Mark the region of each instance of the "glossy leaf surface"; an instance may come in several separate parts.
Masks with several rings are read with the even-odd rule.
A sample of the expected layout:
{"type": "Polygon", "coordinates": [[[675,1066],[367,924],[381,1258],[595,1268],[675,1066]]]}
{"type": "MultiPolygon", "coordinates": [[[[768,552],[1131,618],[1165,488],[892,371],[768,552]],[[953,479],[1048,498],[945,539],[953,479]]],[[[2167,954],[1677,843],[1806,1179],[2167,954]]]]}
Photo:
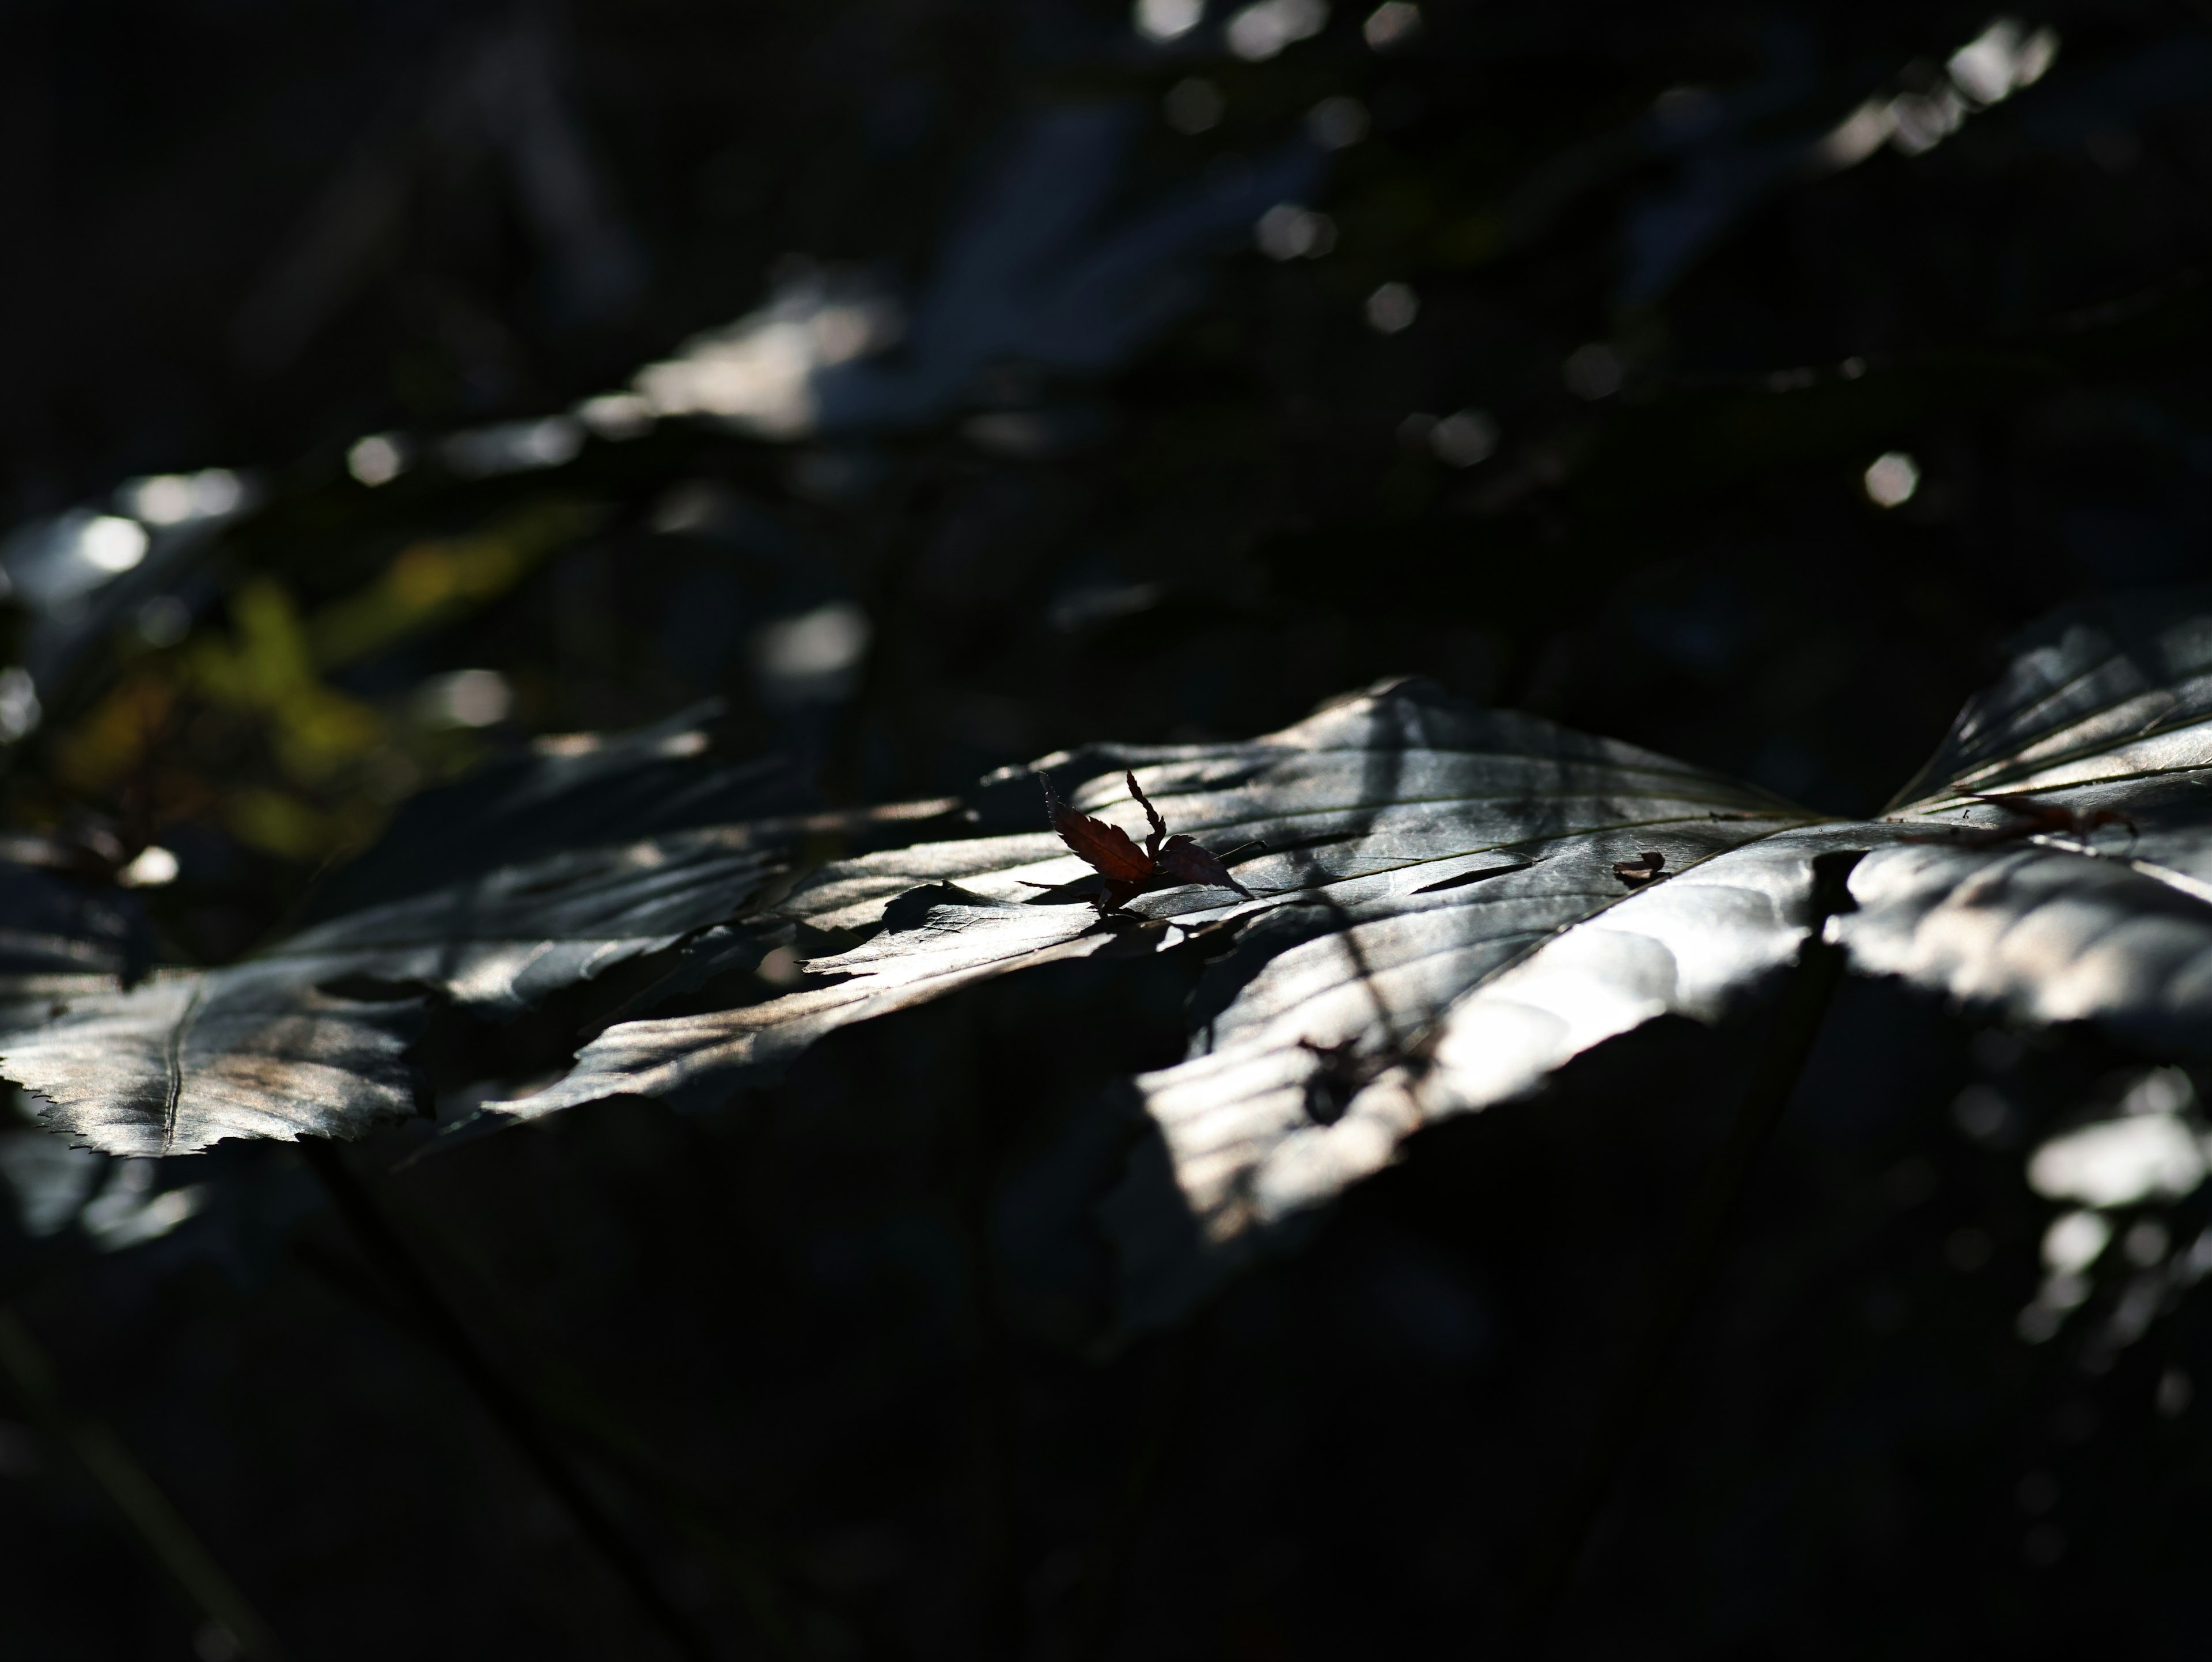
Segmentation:
{"type": "Polygon", "coordinates": [[[358,1135],[377,1121],[412,1112],[416,1093],[404,1054],[422,1026],[424,997],[434,995],[496,1020],[742,910],[775,863],[734,833],[705,831],[559,855],[332,920],[245,963],[70,1002],[58,1020],[7,1042],[7,1075],[53,1105],[48,1123],[111,1153],[161,1154],[196,1151],[225,1136],[358,1135]]]}
{"type": "MultiPolygon", "coordinates": [[[[786,916],[817,931],[869,928],[896,896],[884,930],[859,948],[806,965],[811,985],[767,1005],[617,1026],[586,1050],[570,1077],[516,1108],[531,1115],[611,1094],[666,1094],[702,1106],[772,1068],[830,1025],[880,1013],[1028,963],[1105,950],[1161,950],[1205,931],[1229,952],[1201,985],[1191,1062],[1176,1072],[1233,1131],[1240,1168],[1296,1130],[1346,1144],[1366,1134],[1367,1115],[1342,1131],[1309,1113],[1308,1085],[1320,1063],[1310,1045],[1356,1038],[1363,1065],[1376,1074],[1432,1047],[1443,1011],[1568,928],[1639,903],[1648,929],[1683,933],[1686,968],[1659,973],[1617,932],[1578,941],[1574,969],[1589,985],[1552,995],[1581,1006],[1565,1054],[1675,1003],[1714,1014],[1729,992],[1789,958],[1808,874],[1805,813],[1726,778],[1524,716],[1473,709],[1418,684],[1392,684],[1259,741],[1152,752],[1137,776],[1172,830],[1218,848],[1258,840],[1267,850],[1236,868],[1255,899],[1194,885],[1139,895],[1103,920],[1085,903],[1085,868],[1048,830],[887,852],[825,868],[786,903],[786,916]],[[1685,880],[1638,894],[1612,867],[1656,847],[1685,880]],[[1689,875],[1720,855],[1762,847],[1796,830],[1801,836],[1723,881],[1689,875]],[[1249,1134],[1258,1097],[1281,1123],[1269,1136],[1249,1134]],[[1621,975],[1634,990],[1598,995],[1621,975]]],[[[1074,797],[1081,811],[1143,823],[1120,779],[1108,774],[1074,797]]],[[[1552,1062],[1527,1059],[1498,1076],[1520,1089],[1552,1062]]],[[[1171,1128],[1175,1107],[1147,1081],[1154,1114],[1171,1128]]],[[[1184,1175],[1198,1184],[1209,1159],[1194,1143],[1184,1175]]]]}
{"type": "Polygon", "coordinates": [[[1942,823],[1925,841],[1870,855],[1851,880],[1860,909],[1832,926],[1863,971],[1901,976],[1925,988],[2030,1024],[2094,1020],[2124,1039],[2166,1053],[2199,1055],[2212,1046],[2212,622],[2202,595],[2133,598],[2064,612],[2028,636],[2001,683],[1971,702],[1912,789],[1904,816],[1942,823]],[[2029,801],[2075,823],[2025,837],[1985,842],[2023,824],[2006,797],[2029,801]]]}
{"type": "MultiPolygon", "coordinates": [[[[2202,1048],[2212,1029],[2212,916],[2202,877],[2212,815],[2198,713],[2203,626],[2185,622],[2158,633],[2142,612],[2076,614],[2031,642],[2003,684],[1967,709],[1928,774],[1943,782],[1883,821],[1827,822],[1728,779],[1528,718],[1468,708],[1413,683],[1382,687],[1262,740],[1145,752],[1138,780],[1173,828],[1218,847],[1258,838],[1270,851],[1237,867],[1256,901],[1187,887],[1130,901],[1152,928],[1075,910],[1084,872],[1042,832],[899,849],[826,868],[791,898],[785,916],[822,931],[883,929],[860,948],[812,961],[799,991],[745,1009],[620,1025],[585,1050],[570,1076],[514,1110],[529,1117],[612,1094],[650,1093],[704,1107],[773,1071],[823,1032],[1024,965],[1104,950],[1162,950],[1203,931],[1223,946],[1194,999],[1188,1058],[1136,1082],[1166,1159],[1144,1161],[1108,1206],[1133,1314],[1171,1315],[1257,1237],[1387,1163],[1420,1124],[1527,1093],[1572,1056],[1662,1014],[1717,1020],[1790,963],[1808,927],[1815,858],[1865,854],[1850,880],[1856,910],[1830,922],[1857,967],[2033,1020],[2092,1020],[2160,1047],[2202,1048]],[[2081,814],[2126,813],[2075,848],[2064,835],[2011,836],[2021,816],[1966,794],[2030,794],[2081,814]]],[[[1142,823],[1110,771],[1072,794],[1079,810],[1142,823]]]]}
{"type": "MultiPolygon", "coordinates": [[[[424,793],[380,843],[330,886],[359,903],[241,963],[203,971],[171,971],[126,991],[120,952],[89,925],[78,930],[101,976],[73,977],[18,1020],[26,1029],[0,1044],[0,1071],[36,1095],[48,1125],[106,1153],[140,1155],[197,1152],[225,1137],[352,1136],[416,1111],[420,1086],[408,1056],[434,1009],[452,1006],[495,1021],[738,913],[778,866],[772,848],[798,821],[635,836],[638,831],[747,802],[782,788],[760,768],[736,770],[708,755],[704,736],[682,719],[656,728],[555,748],[494,768],[462,786],[424,793]],[[545,851],[547,841],[628,833],[635,840],[545,851]],[[425,888],[424,874],[440,868],[463,874],[425,888]]],[[[46,912],[70,900],[70,885],[28,872],[46,912]]],[[[118,904],[70,901],[98,923],[118,904]]]]}
{"type": "Polygon", "coordinates": [[[1852,909],[1826,922],[1856,966],[2029,1021],[2093,1020],[2160,1050],[2203,1050],[2212,1033],[2212,623],[2172,597],[2065,615],[2030,639],[2000,685],[1969,705],[1903,807],[1880,821],[1830,821],[1722,776],[1529,717],[1474,708],[1418,682],[1387,683],[1251,742],[1095,750],[1045,758],[1071,807],[1048,813],[1024,769],[986,780],[970,816],[998,833],[888,849],[825,865],[763,916],[747,911],[775,868],[759,828],[696,829],[538,860],[334,918],[248,964],[89,1001],[8,1046],[8,1072],[55,1103],[54,1122],[110,1149],[171,1152],[229,1135],[351,1131],[408,1105],[403,1055],[426,997],[503,1015],[635,955],[690,942],[692,993],[784,942],[813,947],[794,985],[729,1008],[616,1023],[584,1048],[565,1079],[501,1111],[523,1120],[606,1097],[644,1094],[712,1109],[834,1030],[1007,973],[1074,958],[1188,949],[1205,954],[1182,1061],[1133,1082],[1153,1139],[1106,1206],[1133,1319],[1169,1317],[1273,1230],[1387,1163],[1420,1125],[1528,1093],[1573,1056],[1663,1014],[1717,1020],[1790,965],[1812,926],[1815,861],[1850,856],[1852,909]],[[1073,824],[1114,849],[1169,833],[1206,849],[1262,845],[1233,867],[1245,895],[1212,881],[1161,886],[1099,911],[1097,861],[1056,836],[1073,824]],[[1124,769],[1162,816],[1149,825],[1124,769]]]}

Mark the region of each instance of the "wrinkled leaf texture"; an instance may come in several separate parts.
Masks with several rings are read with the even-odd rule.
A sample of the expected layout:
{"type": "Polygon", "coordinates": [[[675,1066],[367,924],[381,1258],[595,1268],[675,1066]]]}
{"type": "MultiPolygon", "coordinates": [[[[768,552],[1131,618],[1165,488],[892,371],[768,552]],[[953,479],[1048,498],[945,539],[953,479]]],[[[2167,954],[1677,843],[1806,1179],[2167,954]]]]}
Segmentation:
{"type": "MultiPolygon", "coordinates": [[[[1169,1319],[1285,1225],[1385,1164],[1422,1124],[1527,1093],[1572,1056],[1663,1014],[1715,1021],[1747,1002],[1793,960],[1811,926],[1814,859],[1850,851],[1852,908],[1823,924],[1861,971],[1889,976],[2021,1022],[2095,1020],[2122,1038],[2167,1055],[2212,1049],[2212,619],[2202,594],[2140,598],[2074,609],[2033,634],[1999,685],[1973,700],[1899,803],[1878,821],[1830,820],[1722,776],[1524,715],[1472,707],[1420,682],[1386,683],[1255,741],[1164,747],[1097,746],[1040,763],[1079,809],[1142,828],[1121,775],[1130,767],[1173,829],[1213,849],[1264,843],[1234,874],[1257,898],[1194,885],[1156,891],[1101,916],[1085,866],[1046,825],[1026,769],[986,780],[969,812],[981,825],[1031,828],[872,852],[822,868],[763,915],[696,938],[702,953],[787,937],[854,944],[807,961],[793,990],[737,1008],[616,1023],[583,1050],[566,1078],[501,1111],[525,1120],[610,1096],[653,1095],[685,1108],[714,1108],[836,1028],[1011,971],[1083,956],[1151,953],[1195,940],[1210,959],[1192,1002],[1187,1059],[1133,1081],[1149,1129],[1103,1215],[1119,1251],[1127,1321],[1169,1319]],[[2018,835],[2007,794],[2075,811],[2083,829],[2018,835]],[[1661,876],[1632,886],[1613,865],[1663,852],[1661,876]]],[[[6,1046],[9,1072],[63,1105],[59,1122],[106,1146],[150,1119],[143,1106],[116,1117],[101,1089],[68,1102],[40,1081],[75,1018],[6,1046]]],[[[287,950],[325,954],[307,984],[333,998],[337,966],[407,980],[352,919],[343,938],[309,932],[287,950]]],[[[557,974],[599,947],[553,939],[530,948],[557,974]]],[[[518,945],[501,941],[488,984],[519,988],[518,945]]],[[[469,977],[415,966],[414,981],[465,998],[469,977]]],[[[718,900],[736,916],[746,877],[732,867],[718,900]]],[[[343,1088],[370,1089],[380,1051],[343,1088]]]]}
{"type": "MultiPolygon", "coordinates": [[[[1268,849],[1236,868],[1257,900],[1194,886],[1145,895],[1103,919],[1083,898],[1083,865],[1047,829],[870,854],[823,868],[777,914],[818,931],[876,931],[851,950],[808,961],[805,983],[784,997],[732,1010],[617,1024],[586,1049],[568,1078],[507,1110],[525,1118],[617,1094],[653,1095],[703,1108],[773,1073],[823,1033],[1013,970],[1094,953],[1158,951],[1203,932],[1221,945],[1194,996],[1188,1059],[1135,1082],[1157,1138],[1106,1205],[1133,1320],[1170,1318],[1270,1231],[1383,1166],[1421,1124],[1525,1093],[1571,1056],[1666,1013],[1718,1020],[1793,961],[1812,919],[1814,858],[1863,851],[1850,882],[1856,909],[1827,922],[1856,966],[2028,1021],[2092,1020],[2159,1051],[2203,1050],[2212,1036],[2212,621],[2166,597],[2076,610],[2029,638],[2004,680],[1971,703],[1905,800],[1880,821],[1831,821],[1721,776],[1528,716],[1470,707],[1419,682],[1389,683],[1250,743],[1091,750],[1039,764],[1073,781],[1075,807],[1143,825],[1119,776],[1130,765],[1172,828],[1217,849],[1257,839],[1268,849]],[[2133,820],[2074,836],[1991,837],[2019,818],[1978,797],[2008,794],[2133,820]],[[1655,849],[1667,856],[1661,879],[1632,887],[1612,868],[1655,849]]],[[[988,783],[982,802],[1029,782],[1016,770],[988,783]]]]}
{"type": "Polygon", "coordinates": [[[671,722],[607,741],[553,746],[465,785],[431,793],[335,886],[358,904],[239,964],[203,971],[165,971],[130,989],[78,983],[54,1000],[55,1019],[0,1041],[0,1070],[35,1094],[45,1124],[112,1154],[162,1155],[198,1152],[226,1137],[351,1136],[416,1111],[423,1087],[410,1056],[432,1016],[450,1010],[503,1021],[628,961],[663,951],[739,915],[783,869],[779,846],[817,821],[805,814],[640,833],[713,810],[788,805],[789,787],[771,770],[714,759],[699,729],[671,722]],[[544,852],[564,827],[571,835],[623,839],[544,852]],[[446,869],[465,874],[423,887],[443,848],[446,869]],[[486,849],[520,849],[526,857],[494,864],[486,849]]]}

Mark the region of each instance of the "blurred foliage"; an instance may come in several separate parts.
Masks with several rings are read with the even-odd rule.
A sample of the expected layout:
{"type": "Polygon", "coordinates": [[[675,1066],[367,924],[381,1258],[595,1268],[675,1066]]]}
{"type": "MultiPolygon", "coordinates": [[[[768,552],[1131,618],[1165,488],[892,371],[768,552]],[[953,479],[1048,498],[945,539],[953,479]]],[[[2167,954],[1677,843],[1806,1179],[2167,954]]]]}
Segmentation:
{"type": "MultiPolygon", "coordinates": [[[[2212,508],[2206,332],[2212,25],[2185,3],[2023,7],[2006,64],[2051,30],[2057,57],[2002,97],[1954,56],[1995,21],[1970,6],[1426,4],[1395,36],[1355,6],[1264,59],[1226,49],[1226,5],[1164,42],[1105,3],[284,6],[20,3],[0,21],[0,165],[19,254],[0,269],[0,484],[16,681],[0,680],[0,820],[94,902],[146,910],[161,961],[222,963],[264,939],[416,791],[558,739],[724,700],[718,743],[786,763],[811,807],[934,795],[1060,746],[1250,735],[1390,672],[1652,746],[1832,812],[1875,811],[2027,619],[2083,591],[2200,575],[2212,508]],[[922,412],[772,438],[714,418],[582,418],[642,367],[825,271],[928,312],[958,226],[1018,240],[1066,195],[1135,225],[1155,204],[1233,200],[1303,143],[1316,180],[1277,245],[1226,244],[1113,363],[987,362],[922,412]],[[1103,100],[1141,118],[1103,174],[994,197],[1043,112],[1103,100]],[[71,571],[90,514],[143,527],[143,558],[71,571]],[[1906,455],[1917,488],[1885,508],[1868,470],[1906,455]],[[205,514],[183,485],[213,468],[238,489],[205,514]]],[[[416,1167],[391,1185],[476,1282],[471,1318],[576,1358],[692,1498],[583,1436],[628,1522],[725,1642],[817,1656],[1419,1654],[1497,1632],[1532,1520],[1566,1470],[1735,1081],[1717,1043],[1671,1026],[1585,1059],[1547,1099],[1452,1128],[1346,1205],[1302,1260],[1249,1280],[1191,1330],[1103,1361],[1066,1352],[1097,1244],[1021,1231],[1085,1192],[1085,1093],[1171,1056],[1191,965],[1069,966],[841,1035],[788,1084],[709,1125],[624,1104],[416,1167]]],[[[2141,1068],[2084,1037],[1985,1034],[1865,987],[1840,1008],[1652,1441],[1604,1525],[1559,1637],[1560,1653],[1759,1654],[2196,1650],[2209,1326],[2185,1276],[2202,1194],[2119,1210],[2165,1233],[2148,1266],[2108,1247],[2049,1336],[2022,1338],[2051,1205],[2023,1182],[2032,1145],[2122,1100],[2141,1068]],[[2159,1317],[2112,1339],[2128,1289],[2157,1269],[2159,1317]]],[[[16,1240],[8,1274],[70,1387],[113,1419],[297,1654],[643,1654],[649,1641],[422,1349],[343,1297],[344,1249],[278,1149],[65,1168],[85,1221],[16,1240]]],[[[180,1655],[189,1635],[56,1453],[0,1425],[9,1631],[39,1656],[180,1655]]],[[[497,1083],[530,1046],[491,1037],[452,1072],[497,1083]]],[[[1120,246],[1089,222],[1066,230],[1062,270],[1120,246]]]]}

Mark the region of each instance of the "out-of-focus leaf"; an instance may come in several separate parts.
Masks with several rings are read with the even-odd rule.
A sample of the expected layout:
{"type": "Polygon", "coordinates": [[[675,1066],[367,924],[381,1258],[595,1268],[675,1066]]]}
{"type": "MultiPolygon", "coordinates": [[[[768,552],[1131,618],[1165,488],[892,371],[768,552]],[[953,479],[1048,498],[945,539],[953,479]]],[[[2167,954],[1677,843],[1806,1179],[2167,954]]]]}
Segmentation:
{"type": "Polygon", "coordinates": [[[555,497],[521,507],[468,536],[419,541],[403,551],[374,583],[314,614],[305,624],[304,646],[316,667],[325,668],[356,661],[416,632],[444,623],[505,593],[550,553],[595,528],[606,516],[602,504],[555,497]]]}
{"type": "MultiPolygon", "coordinates": [[[[150,956],[150,938],[143,910],[133,895],[24,864],[0,862],[0,1028],[20,1027],[43,1020],[55,1001],[118,989],[144,971],[150,956]]],[[[11,839],[33,855],[48,852],[35,838],[11,839]]]]}
{"type": "Polygon", "coordinates": [[[75,1001],[56,1021],[8,1042],[0,1070],[51,1104],[46,1122],[110,1153],[165,1154],[198,1150],[227,1136],[352,1135],[414,1109],[416,1094],[404,1053],[421,1029],[428,993],[492,1018],[513,1015],[556,991],[739,913],[776,866],[742,829],[684,832],[616,847],[562,853],[330,920],[239,965],[163,978],[137,990],[75,1001]]]}
{"type": "Polygon", "coordinates": [[[1124,103],[1094,101],[1060,105],[1032,115],[1000,149],[1004,159],[986,180],[946,239],[933,279],[902,329],[891,298],[874,284],[804,273],[757,314],[687,343],[678,357],[648,366],[636,377],[636,391],[661,414],[707,414],[772,438],[921,425],[988,398],[982,383],[992,368],[1016,362],[1066,374],[1097,375],[1120,364],[1203,299],[1212,258],[1247,243],[1254,219],[1277,201],[1302,199],[1318,184],[1327,157],[1309,138],[1297,137],[1232,178],[1195,181],[1109,223],[1109,204],[1123,182],[1143,113],[1124,103]]]}
{"type": "Polygon", "coordinates": [[[35,1239],[54,1235],[68,1227],[91,1197],[106,1162],[103,1157],[89,1150],[72,1147],[51,1135],[26,1129],[0,1130],[0,1187],[5,1188],[12,1202],[12,1221],[27,1237],[35,1239]]]}
{"type": "MultiPolygon", "coordinates": [[[[776,787],[765,770],[733,767],[709,757],[694,712],[641,732],[564,745],[426,795],[398,817],[391,834],[336,882],[317,922],[248,961],[203,972],[173,973],[131,992],[118,991],[112,950],[89,968],[105,979],[75,979],[23,1008],[0,1068],[47,1101],[46,1123],[111,1154],[191,1153],[226,1136],[356,1135],[379,1120],[413,1112],[418,1093],[405,1054],[423,1027],[428,996],[496,1020],[740,913],[778,866],[771,847],[805,822],[640,834],[766,804],[776,787]]],[[[25,872],[26,898],[60,906],[58,880],[25,872]]],[[[26,934],[26,950],[58,938],[70,920],[58,912],[26,934]]],[[[49,950],[24,972],[52,973],[49,950]]]]}
{"type": "Polygon", "coordinates": [[[906,804],[856,813],[771,817],[639,836],[633,833],[771,803],[787,789],[771,770],[735,767],[709,756],[691,714],[651,728],[586,744],[580,740],[433,794],[334,887],[349,904],[243,963],[200,972],[173,972],[130,993],[101,990],[70,1000],[52,1020],[0,1044],[0,1072],[46,1100],[46,1123],[107,1153],[187,1154],[233,1136],[354,1135],[415,1109],[418,1090],[406,1056],[432,1014],[448,1007],[496,1021],[742,915],[782,868],[781,845],[805,833],[860,835],[943,813],[950,803],[906,804]],[[413,886],[434,870],[449,876],[434,889],[413,886]]]}
{"type": "Polygon", "coordinates": [[[539,741],[527,754],[496,760],[453,783],[421,792],[403,805],[377,844],[334,874],[309,903],[307,921],[319,921],[568,849],[636,840],[673,830],[738,821],[803,807],[797,786],[773,761],[729,762],[713,758],[709,726],[722,713],[720,703],[709,702],[639,730],[614,734],[577,734],[539,741]]]}

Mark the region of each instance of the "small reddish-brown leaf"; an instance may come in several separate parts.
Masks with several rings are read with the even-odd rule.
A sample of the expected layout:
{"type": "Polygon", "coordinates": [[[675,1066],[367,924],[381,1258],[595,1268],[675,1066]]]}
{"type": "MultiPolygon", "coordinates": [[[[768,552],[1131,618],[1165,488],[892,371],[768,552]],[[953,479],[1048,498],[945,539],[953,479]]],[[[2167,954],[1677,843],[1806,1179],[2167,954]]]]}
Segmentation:
{"type": "Polygon", "coordinates": [[[1632,887],[1643,886],[1656,880],[1665,868],[1666,857],[1662,851],[1645,850],[1634,860],[1614,862],[1613,868],[1615,875],[1632,887]]]}
{"type": "Polygon", "coordinates": [[[1221,859],[1186,836],[1177,836],[1169,840],[1155,864],[1158,874],[1179,882],[1228,888],[1249,899],[1255,898],[1230,874],[1221,859]]]}
{"type": "Polygon", "coordinates": [[[1129,886],[1128,893],[1133,896],[1151,877],[1154,864],[1125,832],[1109,823],[1073,811],[1059,798],[1048,776],[1041,775],[1052,827],[1069,849],[1115,886],[1129,886]]]}
{"type": "Polygon", "coordinates": [[[1147,859],[1157,862],[1160,854],[1163,841],[1167,836],[1167,828],[1164,822],[1139,785],[1133,770],[1125,770],[1125,782],[1133,797],[1142,807],[1147,817],[1151,830],[1146,849],[1147,859]]]}

